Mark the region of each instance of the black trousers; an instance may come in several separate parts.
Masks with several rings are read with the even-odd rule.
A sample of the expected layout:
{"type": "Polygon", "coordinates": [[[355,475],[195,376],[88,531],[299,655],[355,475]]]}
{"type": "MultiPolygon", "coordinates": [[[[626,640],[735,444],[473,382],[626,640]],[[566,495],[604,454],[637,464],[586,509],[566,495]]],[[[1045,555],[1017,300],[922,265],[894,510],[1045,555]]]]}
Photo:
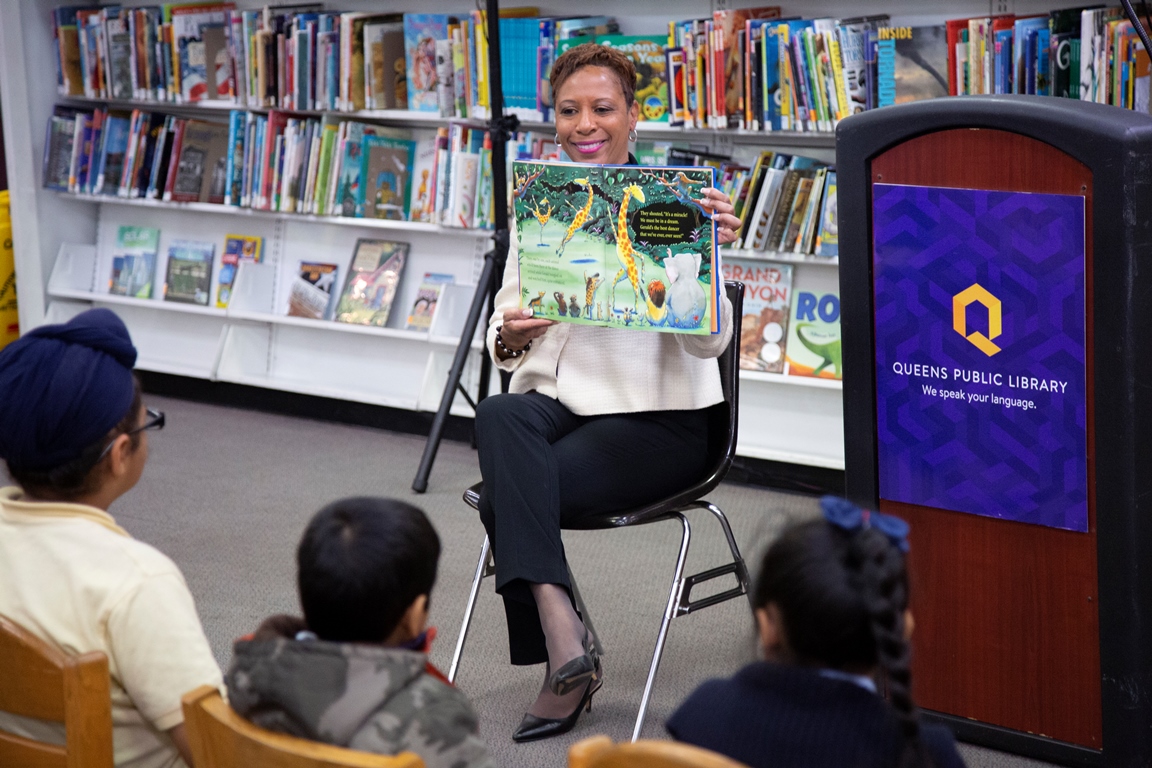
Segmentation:
{"type": "Polygon", "coordinates": [[[481,402],[475,419],[480,468],[484,484],[479,501],[480,516],[494,549],[497,592],[504,598],[512,664],[522,665],[547,662],[545,639],[529,584],[538,583],[558,584],[572,593],[560,530],[585,516],[622,510],[659,500],[693,484],[706,471],[707,411],[666,411],[584,417],[574,414],[554,399],[535,393],[494,395],[481,402]]]}

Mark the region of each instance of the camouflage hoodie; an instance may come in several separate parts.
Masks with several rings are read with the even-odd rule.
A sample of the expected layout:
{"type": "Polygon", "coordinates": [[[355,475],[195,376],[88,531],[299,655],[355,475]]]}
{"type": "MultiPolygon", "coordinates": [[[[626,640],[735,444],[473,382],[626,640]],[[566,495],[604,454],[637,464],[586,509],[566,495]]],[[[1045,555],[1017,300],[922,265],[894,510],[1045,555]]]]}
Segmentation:
{"type": "Polygon", "coordinates": [[[263,728],[368,752],[388,755],[407,750],[418,754],[429,768],[491,768],[495,767],[478,732],[478,720],[464,694],[428,671],[427,655],[416,651],[376,646],[279,638],[237,641],[227,681],[230,704],[239,713],[263,728]]]}

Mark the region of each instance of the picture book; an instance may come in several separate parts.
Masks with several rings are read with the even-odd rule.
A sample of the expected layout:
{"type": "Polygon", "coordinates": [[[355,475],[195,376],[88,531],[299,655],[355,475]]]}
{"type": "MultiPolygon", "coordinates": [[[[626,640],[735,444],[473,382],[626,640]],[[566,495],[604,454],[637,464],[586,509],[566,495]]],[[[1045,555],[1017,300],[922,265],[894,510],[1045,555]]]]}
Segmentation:
{"type": "Polygon", "coordinates": [[[830,290],[818,291],[801,290],[793,293],[785,353],[787,375],[812,377],[838,380],[842,378],[842,355],[840,321],[840,303],[838,293],[830,290]]]}
{"type": "Polygon", "coordinates": [[[643,121],[669,122],[668,64],[664,51],[668,36],[640,36],[606,35],[597,37],[597,42],[607,47],[615,48],[626,54],[635,66],[637,79],[635,98],[640,107],[639,119],[643,121]]]}
{"type": "Polygon", "coordinates": [[[74,146],[76,111],[58,107],[49,121],[43,161],[44,187],[64,191],[68,191],[72,155],[74,146]]]}
{"type": "Polygon", "coordinates": [[[207,202],[223,204],[227,185],[228,125],[190,120],[185,124],[170,200],[178,202],[207,202]]]}
{"type": "Polygon", "coordinates": [[[410,221],[429,222],[433,219],[431,201],[434,193],[437,152],[437,142],[435,137],[425,137],[418,140],[415,147],[410,186],[410,195],[408,208],[410,221]]]}
{"type": "Polygon", "coordinates": [[[409,243],[369,239],[359,239],[356,244],[347,280],[336,309],[335,318],[336,322],[382,327],[386,325],[409,250],[409,243]]]}
{"type": "Polygon", "coordinates": [[[398,22],[388,23],[371,23],[364,26],[364,42],[366,107],[370,109],[407,109],[407,89],[405,80],[406,66],[405,58],[403,24],[398,22]]]}
{"type": "Polygon", "coordinates": [[[125,114],[109,114],[105,124],[105,134],[97,176],[93,189],[94,194],[116,194],[122,174],[125,154],[128,144],[129,119],[125,114]]]}
{"type": "Polygon", "coordinates": [[[290,288],[287,315],[292,316],[319,319],[327,319],[329,307],[331,303],[339,268],[337,264],[313,262],[301,262],[290,288]]]}
{"type": "Polygon", "coordinates": [[[739,281],[745,283],[745,294],[740,349],[740,365],[741,369],[772,373],[784,373],[793,268],[791,264],[725,259],[722,269],[725,280],[739,281]]]}
{"type": "Polygon", "coordinates": [[[220,308],[227,308],[230,302],[237,272],[240,261],[261,262],[263,238],[258,236],[251,236],[230,234],[226,235],[221,267],[218,277],[218,282],[216,306],[220,308]]]}
{"type": "Polygon", "coordinates": [[[158,228],[129,226],[125,225],[118,228],[109,289],[109,294],[151,299],[160,232],[158,228]]]}
{"type": "Polygon", "coordinates": [[[439,299],[442,293],[444,285],[454,283],[455,275],[440,273],[425,273],[413,304],[412,309],[406,320],[406,329],[429,331],[439,299]]]}
{"type": "Polygon", "coordinates": [[[167,276],[164,300],[207,306],[209,302],[215,247],[213,243],[182,240],[171,242],[168,251],[167,276]]]}
{"type": "Polygon", "coordinates": [[[838,218],[837,195],[837,175],[835,171],[829,170],[826,177],[825,193],[824,200],[820,216],[819,231],[815,246],[815,254],[822,256],[838,257],[838,218]]]}
{"type": "MultiPolygon", "coordinates": [[[[172,36],[175,49],[173,58],[178,65],[177,71],[180,99],[185,102],[194,102],[210,98],[219,98],[214,94],[209,94],[209,69],[215,70],[217,65],[216,54],[220,49],[213,45],[213,57],[210,62],[204,35],[204,27],[221,28],[227,19],[227,14],[234,6],[230,2],[220,4],[188,6],[173,6],[170,12],[172,27],[172,36]]],[[[217,82],[213,73],[212,83],[217,82]]]]}
{"type": "Polygon", "coordinates": [[[439,113],[439,101],[437,93],[438,80],[436,68],[436,40],[448,40],[448,29],[449,17],[442,14],[404,14],[404,30],[408,109],[416,111],[439,113]]]}
{"type": "Polygon", "coordinates": [[[515,221],[519,245],[518,260],[522,306],[545,318],[580,324],[702,334],[718,331],[717,301],[719,288],[714,221],[696,201],[702,187],[715,185],[715,170],[708,166],[682,167],[605,166],[516,160],[513,164],[515,221]]]}
{"type": "Polygon", "coordinates": [[[948,50],[945,25],[919,27],[885,27],[878,30],[878,87],[881,106],[944,96],[948,96],[948,50]]]}
{"type": "Polygon", "coordinates": [[[412,170],[415,152],[415,142],[382,136],[365,135],[362,140],[360,180],[356,211],[358,217],[401,220],[407,220],[412,170]]]}

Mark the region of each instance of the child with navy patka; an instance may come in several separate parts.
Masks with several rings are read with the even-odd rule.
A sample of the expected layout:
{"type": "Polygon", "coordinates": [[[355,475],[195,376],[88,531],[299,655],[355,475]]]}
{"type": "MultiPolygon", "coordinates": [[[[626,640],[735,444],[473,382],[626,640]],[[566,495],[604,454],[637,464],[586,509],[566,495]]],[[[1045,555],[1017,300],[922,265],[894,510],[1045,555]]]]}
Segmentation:
{"type": "Polygon", "coordinates": [[[822,500],[824,518],[798,525],[785,532],[767,551],[754,590],[755,617],[760,648],[766,660],[749,665],[730,679],[709,681],[696,690],[667,721],[667,729],[676,739],[727,755],[754,768],[812,768],[849,766],[882,768],[963,767],[951,733],[943,727],[921,723],[911,696],[908,639],[912,630],[905,559],[908,525],[898,518],[860,509],[844,499],[828,497],[822,500]]]}
{"type": "MultiPolygon", "coordinates": [[[[109,509],[135,486],[144,471],[149,455],[149,432],[164,427],[165,414],[146,408],[133,370],[137,354],[125,324],[109,309],[84,311],[65,324],[39,326],[0,351],[0,457],[15,485],[0,488],[0,614],[72,657],[97,651],[108,658],[113,750],[115,768],[179,768],[192,761],[185,731],[181,695],[202,685],[222,687],[222,679],[183,576],[171,559],[118,526],[109,509]]],[[[0,730],[36,741],[64,744],[65,725],[0,712],[0,730]]],[[[0,655],[0,677],[9,660],[0,655]]]]}

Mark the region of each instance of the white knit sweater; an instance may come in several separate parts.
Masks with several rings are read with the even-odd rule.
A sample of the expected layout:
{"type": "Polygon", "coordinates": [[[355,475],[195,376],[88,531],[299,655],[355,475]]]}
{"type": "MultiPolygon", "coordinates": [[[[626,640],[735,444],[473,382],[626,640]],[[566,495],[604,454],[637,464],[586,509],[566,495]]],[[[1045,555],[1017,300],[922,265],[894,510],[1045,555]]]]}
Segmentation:
{"type": "Polygon", "coordinates": [[[495,352],[496,329],[502,324],[504,312],[518,307],[520,291],[515,234],[514,230],[503,283],[495,299],[495,310],[488,327],[487,346],[498,368],[513,372],[510,389],[513,394],[534,391],[556,399],[574,413],[583,416],[668,410],[697,410],[723,401],[717,358],[727,347],[732,334],[732,308],[727,296],[722,294],[721,333],[709,335],[670,333],[558,323],[532,342],[530,350],[523,356],[500,361],[495,352]]]}

